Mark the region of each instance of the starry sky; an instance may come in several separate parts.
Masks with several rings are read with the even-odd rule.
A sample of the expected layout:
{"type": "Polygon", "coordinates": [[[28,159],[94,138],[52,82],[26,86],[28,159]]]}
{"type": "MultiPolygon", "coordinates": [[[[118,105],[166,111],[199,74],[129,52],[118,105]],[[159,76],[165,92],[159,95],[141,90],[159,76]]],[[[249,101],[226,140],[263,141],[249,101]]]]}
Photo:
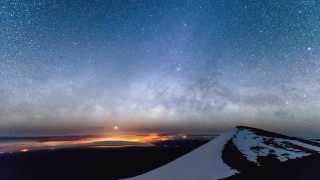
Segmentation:
{"type": "Polygon", "coordinates": [[[222,130],[239,124],[249,125],[307,136],[319,136],[320,116],[320,2],[315,0],[270,0],[266,1],[232,0],[178,0],[72,0],[68,1],[54,0],[1,0],[0,8],[0,135],[87,133],[101,131],[106,131],[116,124],[125,129],[174,129],[191,130],[203,132],[209,129],[222,130]]]}

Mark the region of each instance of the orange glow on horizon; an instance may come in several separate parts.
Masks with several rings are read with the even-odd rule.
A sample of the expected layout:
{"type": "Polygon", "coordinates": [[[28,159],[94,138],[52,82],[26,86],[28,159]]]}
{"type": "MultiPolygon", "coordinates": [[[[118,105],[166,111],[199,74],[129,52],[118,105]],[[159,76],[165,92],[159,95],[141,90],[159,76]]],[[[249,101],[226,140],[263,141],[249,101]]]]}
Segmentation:
{"type": "MultiPolygon", "coordinates": [[[[114,144],[109,145],[108,142],[116,141],[127,142],[129,147],[130,146],[129,142],[140,143],[146,145],[151,145],[156,142],[163,141],[171,140],[177,138],[174,136],[166,135],[155,133],[147,133],[143,134],[139,133],[126,133],[117,131],[115,132],[95,137],[89,137],[77,140],[52,140],[40,142],[36,141],[25,142],[21,143],[16,143],[0,144],[0,148],[4,150],[4,152],[28,152],[32,150],[51,149],[65,148],[80,147],[92,147],[97,146],[97,143],[101,144],[106,147],[108,146],[112,147],[114,144]],[[106,145],[103,145],[104,141],[106,145]]],[[[125,144],[121,144],[120,146],[125,146],[125,144]]]]}
{"type": "Polygon", "coordinates": [[[172,140],[179,137],[172,135],[168,135],[156,133],[150,133],[128,132],[122,132],[117,130],[107,134],[101,135],[94,137],[83,137],[82,139],[74,140],[58,140],[38,141],[34,140],[32,141],[9,143],[4,143],[0,144],[0,148],[3,153],[10,152],[27,152],[35,150],[42,150],[46,149],[50,150],[62,148],[87,147],[97,147],[95,146],[104,147],[112,147],[117,146],[116,140],[118,141],[119,147],[136,146],[134,145],[141,146],[149,146],[157,142],[163,141],[172,140]],[[125,142],[129,142],[126,146],[125,142]],[[107,143],[109,142],[116,142],[114,143],[107,143]]]}
{"type": "Polygon", "coordinates": [[[173,137],[164,135],[162,135],[155,133],[149,133],[151,134],[139,135],[122,134],[118,134],[110,135],[106,137],[99,138],[96,140],[103,141],[122,141],[133,142],[148,143],[152,143],[160,141],[164,141],[168,140],[173,139],[173,137]]]}
{"type": "Polygon", "coordinates": [[[94,138],[87,138],[79,140],[71,141],[48,141],[41,143],[47,146],[54,146],[71,145],[88,144],[97,142],[110,141],[120,141],[133,142],[148,143],[152,143],[160,141],[164,141],[173,139],[173,137],[172,136],[162,135],[156,133],[144,134],[139,135],[133,134],[116,133],[108,135],[107,135],[94,138]]]}

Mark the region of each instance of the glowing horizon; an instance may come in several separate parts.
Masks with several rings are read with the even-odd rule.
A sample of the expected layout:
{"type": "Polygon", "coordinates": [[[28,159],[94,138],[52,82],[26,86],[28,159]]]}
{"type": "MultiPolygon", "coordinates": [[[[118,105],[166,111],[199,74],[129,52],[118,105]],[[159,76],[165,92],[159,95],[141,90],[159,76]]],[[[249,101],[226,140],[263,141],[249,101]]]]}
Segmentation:
{"type": "Polygon", "coordinates": [[[83,137],[77,140],[47,140],[43,141],[35,140],[27,140],[20,142],[6,142],[8,143],[2,142],[0,144],[0,153],[21,152],[28,152],[36,150],[50,150],[68,148],[79,148],[84,147],[88,148],[103,147],[107,148],[116,147],[141,146],[152,146],[153,143],[164,141],[173,140],[179,138],[184,138],[181,136],[167,135],[163,135],[155,133],[144,134],[140,133],[133,133],[118,132],[114,133],[110,133],[94,137],[83,137]],[[134,142],[136,144],[130,144],[134,142]]]}

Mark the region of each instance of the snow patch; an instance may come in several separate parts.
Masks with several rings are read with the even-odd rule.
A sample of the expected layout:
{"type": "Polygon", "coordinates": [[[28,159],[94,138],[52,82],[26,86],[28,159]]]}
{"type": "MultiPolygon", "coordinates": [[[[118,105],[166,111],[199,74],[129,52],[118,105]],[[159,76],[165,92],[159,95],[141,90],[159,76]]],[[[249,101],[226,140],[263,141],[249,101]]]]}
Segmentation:
{"type": "Polygon", "coordinates": [[[239,150],[248,160],[260,165],[257,159],[260,156],[264,157],[272,155],[282,162],[292,159],[300,158],[306,156],[311,155],[311,153],[303,151],[296,146],[298,146],[309,149],[317,150],[320,151],[320,147],[316,147],[299,141],[290,140],[281,138],[261,136],[254,133],[249,130],[241,129],[235,135],[232,139],[232,141],[239,150]]]}
{"type": "Polygon", "coordinates": [[[300,146],[304,148],[309,149],[315,151],[319,153],[320,151],[320,146],[315,146],[310,144],[304,143],[300,141],[294,140],[289,140],[287,141],[295,145],[300,146]]]}

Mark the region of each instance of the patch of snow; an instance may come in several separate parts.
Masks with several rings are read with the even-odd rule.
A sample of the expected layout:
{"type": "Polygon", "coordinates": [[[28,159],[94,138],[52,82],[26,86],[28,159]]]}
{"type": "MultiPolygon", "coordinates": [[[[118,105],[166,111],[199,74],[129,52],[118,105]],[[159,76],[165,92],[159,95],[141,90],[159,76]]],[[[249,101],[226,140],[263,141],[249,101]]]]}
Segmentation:
{"type": "MultiPolygon", "coordinates": [[[[298,141],[294,141],[286,139],[280,138],[261,136],[257,135],[249,130],[238,130],[238,131],[232,140],[235,145],[239,150],[248,160],[260,165],[257,160],[259,156],[267,156],[272,155],[282,162],[287,160],[292,159],[300,158],[306,156],[311,155],[310,153],[302,151],[294,146],[290,145],[291,144],[297,145],[302,147],[309,148],[310,145],[298,141]]],[[[313,145],[312,148],[316,148],[313,145]]],[[[320,151],[320,147],[318,147],[320,151]]]]}
{"type": "Polygon", "coordinates": [[[213,140],[206,144],[168,164],[156,169],[142,175],[127,179],[128,180],[214,180],[223,178],[231,176],[238,172],[227,165],[223,162],[222,157],[222,153],[224,146],[231,137],[235,135],[236,129],[219,136],[213,140]]]}
{"type": "Polygon", "coordinates": [[[315,151],[319,153],[320,151],[320,146],[316,146],[309,144],[299,141],[295,140],[288,140],[288,142],[293,144],[296,145],[301,146],[301,147],[315,151]]]}

